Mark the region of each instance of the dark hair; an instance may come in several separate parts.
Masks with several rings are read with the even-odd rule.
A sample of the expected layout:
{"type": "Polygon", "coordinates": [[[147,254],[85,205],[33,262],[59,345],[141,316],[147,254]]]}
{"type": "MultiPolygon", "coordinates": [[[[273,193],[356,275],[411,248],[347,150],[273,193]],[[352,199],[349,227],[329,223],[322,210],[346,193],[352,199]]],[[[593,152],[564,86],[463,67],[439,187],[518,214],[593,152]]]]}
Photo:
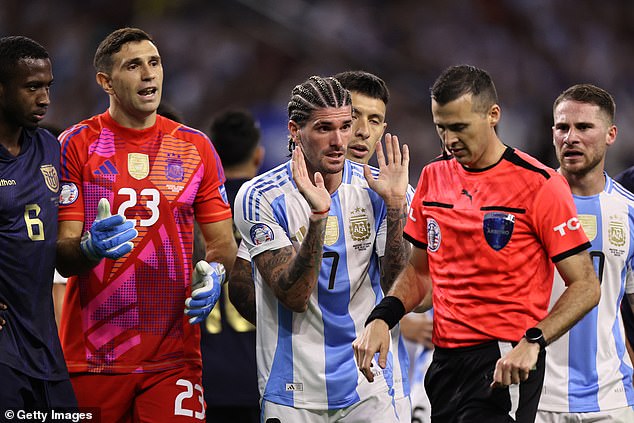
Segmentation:
{"type": "Polygon", "coordinates": [[[609,117],[609,124],[613,124],[615,119],[616,106],[613,96],[605,90],[594,85],[590,84],[576,84],[563,91],[556,99],[553,106],[553,112],[559,104],[565,100],[569,100],[596,105],[609,117]]]}
{"type": "Polygon", "coordinates": [[[227,110],[217,116],[213,121],[210,128],[210,137],[217,151],[222,163],[226,168],[244,163],[248,160],[259,143],[260,135],[260,130],[250,112],[243,110],[227,110]]]}
{"type": "Polygon", "coordinates": [[[122,46],[130,42],[137,42],[146,40],[154,43],[154,42],[150,35],[140,29],[127,27],[116,30],[108,35],[99,45],[94,56],[93,64],[97,72],[109,73],[111,71],[113,64],[112,56],[121,50],[122,46]]]}
{"type": "Polygon", "coordinates": [[[384,81],[376,75],[360,70],[356,70],[354,71],[345,71],[337,74],[333,77],[338,80],[345,89],[356,92],[375,99],[380,99],[387,105],[389,98],[389,91],[384,81]]]}
{"type": "MultiPolygon", "coordinates": [[[[301,127],[305,125],[314,110],[331,107],[336,108],[351,105],[351,99],[349,91],[345,89],[337,79],[330,77],[312,76],[303,83],[295,86],[292,91],[291,98],[288,104],[288,112],[289,120],[293,121],[301,127]]],[[[292,151],[294,147],[294,141],[289,136],[289,151],[292,151]]]]}
{"type": "Polygon", "coordinates": [[[29,59],[50,59],[48,52],[44,47],[35,41],[25,36],[8,36],[0,38],[0,82],[4,83],[10,80],[14,75],[16,65],[20,60],[29,59]]]}
{"type": "Polygon", "coordinates": [[[452,66],[443,71],[430,89],[432,98],[441,105],[451,102],[466,94],[472,94],[473,98],[473,110],[482,113],[486,113],[492,105],[498,103],[497,93],[493,82],[489,74],[485,71],[474,66],[468,65],[452,66]]]}

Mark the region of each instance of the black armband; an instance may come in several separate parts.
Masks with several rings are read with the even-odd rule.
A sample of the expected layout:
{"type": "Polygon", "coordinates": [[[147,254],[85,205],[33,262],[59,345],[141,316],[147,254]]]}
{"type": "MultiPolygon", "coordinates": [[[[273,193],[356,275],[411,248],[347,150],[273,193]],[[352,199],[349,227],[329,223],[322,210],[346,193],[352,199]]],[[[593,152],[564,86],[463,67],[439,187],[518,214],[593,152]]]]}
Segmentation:
{"type": "Polygon", "coordinates": [[[406,311],[404,305],[400,299],[394,296],[386,296],[371,312],[365,323],[365,327],[372,321],[376,319],[380,319],[385,321],[391,330],[396,325],[405,314],[406,311]]]}

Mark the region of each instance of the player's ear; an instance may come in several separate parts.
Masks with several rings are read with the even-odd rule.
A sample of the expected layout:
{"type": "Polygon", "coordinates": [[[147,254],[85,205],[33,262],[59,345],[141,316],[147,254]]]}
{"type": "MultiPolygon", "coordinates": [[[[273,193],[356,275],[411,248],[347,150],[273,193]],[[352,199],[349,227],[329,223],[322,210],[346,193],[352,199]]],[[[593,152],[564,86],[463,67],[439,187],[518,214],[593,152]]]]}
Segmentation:
{"type": "Polygon", "coordinates": [[[109,95],[114,93],[112,86],[110,77],[106,74],[102,72],[98,72],[96,75],[96,81],[102,88],[109,95]]]}
{"type": "Polygon", "coordinates": [[[501,109],[499,105],[495,104],[490,107],[488,114],[488,118],[490,126],[495,127],[499,121],[501,116],[501,109]]]}

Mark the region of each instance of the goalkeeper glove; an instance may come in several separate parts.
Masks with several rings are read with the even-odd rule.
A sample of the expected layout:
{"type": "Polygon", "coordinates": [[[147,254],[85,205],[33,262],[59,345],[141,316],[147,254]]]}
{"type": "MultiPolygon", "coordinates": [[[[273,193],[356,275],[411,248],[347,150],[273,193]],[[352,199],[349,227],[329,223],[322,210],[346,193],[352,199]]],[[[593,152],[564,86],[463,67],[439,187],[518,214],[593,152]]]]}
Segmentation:
{"type": "Polygon", "coordinates": [[[192,316],[189,320],[189,324],[196,324],[204,321],[211,311],[220,297],[222,286],[226,276],[225,269],[222,264],[215,262],[208,263],[202,259],[196,265],[192,278],[192,291],[191,296],[185,300],[185,314],[192,316]]]}
{"type": "Polygon", "coordinates": [[[85,232],[81,239],[80,246],[82,252],[90,261],[99,261],[103,258],[117,259],[128,253],[132,250],[133,246],[132,240],[137,237],[138,232],[134,227],[134,221],[128,221],[124,216],[117,214],[111,216],[110,209],[110,205],[107,199],[103,198],[99,200],[98,209],[98,214],[89,231],[85,232]]]}

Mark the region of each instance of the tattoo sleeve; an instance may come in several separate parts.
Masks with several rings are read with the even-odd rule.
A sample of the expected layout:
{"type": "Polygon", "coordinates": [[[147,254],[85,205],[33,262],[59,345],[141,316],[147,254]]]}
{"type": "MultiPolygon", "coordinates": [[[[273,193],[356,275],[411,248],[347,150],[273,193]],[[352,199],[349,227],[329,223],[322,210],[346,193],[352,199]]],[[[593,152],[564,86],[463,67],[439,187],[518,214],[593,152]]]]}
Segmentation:
{"type": "Polygon", "coordinates": [[[401,208],[393,207],[388,207],[387,212],[387,231],[385,253],[382,262],[381,286],[384,292],[387,293],[396,279],[398,275],[404,268],[409,259],[410,251],[410,246],[408,241],[403,238],[403,232],[407,217],[407,205],[405,202],[401,208]]]}
{"type": "Polygon", "coordinates": [[[259,270],[265,281],[274,291],[278,299],[291,310],[298,312],[306,311],[308,300],[317,282],[321,264],[324,238],[327,218],[321,218],[313,221],[312,217],[306,234],[297,253],[291,246],[265,252],[258,255],[254,259],[259,270]]]}
{"type": "Polygon", "coordinates": [[[255,288],[254,282],[252,278],[251,263],[248,261],[237,257],[233,270],[228,280],[229,295],[231,302],[242,316],[248,321],[256,326],[256,311],[255,288]]]}

